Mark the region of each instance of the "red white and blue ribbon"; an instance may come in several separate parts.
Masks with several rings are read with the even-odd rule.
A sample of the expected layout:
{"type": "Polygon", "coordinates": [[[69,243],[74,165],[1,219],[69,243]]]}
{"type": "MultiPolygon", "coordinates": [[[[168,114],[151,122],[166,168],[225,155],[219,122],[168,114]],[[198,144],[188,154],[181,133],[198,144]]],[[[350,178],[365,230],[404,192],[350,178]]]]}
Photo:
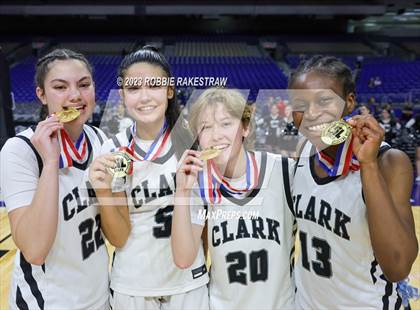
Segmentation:
{"type": "Polygon", "coordinates": [[[212,205],[221,203],[221,197],[222,199],[221,190],[229,193],[230,195],[239,197],[257,187],[259,180],[259,171],[255,156],[255,154],[250,152],[245,152],[246,156],[246,185],[244,189],[236,188],[231,185],[221,173],[213,160],[208,160],[204,165],[203,170],[198,173],[198,178],[200,189],[200,195],[204,203],[210,204],[212,205]]]}
{"type": "Polygon", "coordinates": [[[159,133],[144,156],[142,156],[136,152],[135,148],[136,142],[135,138],[137,134],[136,129],[136,123],[133,124],[130,129],[131,133],[131,138],[127,146],[118,148],[118,151],[124,151],[131,155],[135,160],[142,161],[152,161],[159,157],[159,155],[163,149],[170,135],[170,130],[168,130],[168,125],[165,119],[164,124],[161,129],[159,133]]]}
{"type": "Polygon", "coordinates": [[[83,130],[76,142],[74,144],[70,137],[64,129],[61,129],[58,135],[58,138],[61,150],[60,149],[59,168],[63,168],[72,167],[74,161],[75,161],[81,164],[85,162],[88,159],[87,144],[86,136],[83,130]]]}
{"type": "Polygon", "coordinates": [[[357,159],[353,153],[353,136],[344,142],[339,145],[338,148],[335,159],[334,159],[329,156],[323,151],[317,151],[316,157],[315,157],[321,167],[330,176],[334,176],[347,175],[351,171],[356,171],[360,169],[360,165],[357,159]]]}

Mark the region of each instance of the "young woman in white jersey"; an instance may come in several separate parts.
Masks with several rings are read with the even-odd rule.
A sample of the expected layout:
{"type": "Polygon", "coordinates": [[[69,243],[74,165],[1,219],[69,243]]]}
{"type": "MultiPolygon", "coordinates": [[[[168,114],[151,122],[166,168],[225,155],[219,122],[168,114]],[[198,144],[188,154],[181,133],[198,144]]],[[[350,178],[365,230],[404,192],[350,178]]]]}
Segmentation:
{"type": "Polygon", "coordinates": [[[238,91],[230,89],[209,89],[203,92],[191,108],[189,126],[198,139],[201,150],[218,149],[220,153],[216,158],[203,162],[200,158],[202,152],[191,150],[186,151],[181,166],[177,173],[177,185],[175,205],[172,227],[172,248],[176,264],[182,268],[189,268],[201,251],[201,236],[206,220],[205,215],[207,209],[207,234],[211,266],[209,292],[211,309],[294,309],[294,288],[292,270],[292,260],[294,252],[294,220],[289,182],[289,167],[291,163],[288,159],[269,153],[250,151],[248,137],[251,130],[251,110],[245,99],[238,91]]]}
{"type": "Polygon", "coordinates": [[[64,49],[57,49],[38,60],[36,67],[36,94],[51,117],[39,122],[34,131],[31,127],[7,141],[1,152],[1,186],[9,215],[12,237],[18,248],[12,278],[9,303],[11,309],[107,309],[109,284],[108,279],[108,256],[100,228],[100,217],[96,208],[92,206],[95,198],[87,183],[86,169],[94,157],[98,155],[105,136],[98,129],[85,125],[95,106],[95,93],[91,67],[83,55],[64,49]],[[69,108],[75,108],[81,113],[76,119],[63,124],[53,114],[69,108]]]}
{"type": "Polygon", "coordinates": [[[174,86],[164,82],[160,86],[153,83],[159,79],[163,81],[171,77],[170,67],[163,55],[151,47],[145,47],[123,58],[119,71],[119,78],[123,81],[120,94],[129,116],[136,120],[133,125],[104,143],[103,153],[107,153],[92,164],[90,178],[98,195],[103,225],[103,230],[110,243],[116,247],[111,276],[111,306],[115,309],[208,309],[208,293],[207,288],[208,276],[206,271],[203,250],[190,269],[184,270],[177,268],[173,261],[170,245],[173,198],[175,191],[175,175],[177,163],[184,150],[191,147],[193,140],[179,119],[180,110],[176,100],[174,86]],[[114,165],[114,157],[109,151],[124,150],[134,158],[132,172],[124,178],[112,178],[107,169],[114,165]]]}
{"type": "Polygon", "coordinates": [[[412,168],[408,158],[402,151],[391,149],[383,143],[384,131],[371,115],[357,115],[348,120],[346,116],[353,111],[355,104],[355,88],[350,69],[334,57],[315,56],[300,64],[289,80],[290,97],[294,110],[293,115],[295,124],[309,141],[304,144],[296,168],[294,183],[294,201],[301,245],[301,255],[296,267],[296,306],[301,309],[381,309],[399,308],[401,301],[396,290],[398,281],[406,278],[417,255],[418,249],[409,197],[412,185],[412,168]],[[320,136],[328,124],[343,118],[351,125],[350,137],[340,144],[331,146],[323,143],[320,136]]]}

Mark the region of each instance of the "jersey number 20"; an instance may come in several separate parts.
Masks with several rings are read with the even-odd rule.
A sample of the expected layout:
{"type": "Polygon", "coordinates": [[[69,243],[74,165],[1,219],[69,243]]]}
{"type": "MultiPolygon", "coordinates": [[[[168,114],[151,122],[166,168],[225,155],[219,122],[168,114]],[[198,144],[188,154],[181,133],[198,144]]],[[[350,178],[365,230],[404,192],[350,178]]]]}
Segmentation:
{"type": "MultiPolygon", "coordinates": [[[[231,263],[227,269],[228,273],[229,283],[237,282],[246,285],[247,283],[247,274],[244,270],[247,266],[247,257],[245,253],[241,251],[233,252],[226,255],[226,262],[231,263]]],[[[267,280],[268,274],[268,256],[266,250],[263,249],[259,251],[254,251],[249,254],[250,281],[252,282],[263,281],[267,280]]]]}

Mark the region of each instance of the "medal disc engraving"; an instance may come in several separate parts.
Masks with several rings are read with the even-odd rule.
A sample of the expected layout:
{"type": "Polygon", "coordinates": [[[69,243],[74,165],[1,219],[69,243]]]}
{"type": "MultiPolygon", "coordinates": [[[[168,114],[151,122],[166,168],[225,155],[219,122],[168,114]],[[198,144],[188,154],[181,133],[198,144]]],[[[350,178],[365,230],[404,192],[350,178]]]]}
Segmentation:
{"type": "Polygon", "coordinates": [[[111,168],[110,166],[108,169],[109,173],[115,178],[122,178],[128,175],[131,166],[132,160],[129,155],[123,152],[117,152],[112,155],[116,158],[115,163],[115,167],[111,168]]]}
{"type": "Polygon", "coordinates": [[[350,136],[351,132],[351,126],[346,122],[342,120],[340,120],[332,123],[322,130],[321,137],[321,139],[325,144],[330,145],[336,145],[340,144],[346,140],[350,136]]]}

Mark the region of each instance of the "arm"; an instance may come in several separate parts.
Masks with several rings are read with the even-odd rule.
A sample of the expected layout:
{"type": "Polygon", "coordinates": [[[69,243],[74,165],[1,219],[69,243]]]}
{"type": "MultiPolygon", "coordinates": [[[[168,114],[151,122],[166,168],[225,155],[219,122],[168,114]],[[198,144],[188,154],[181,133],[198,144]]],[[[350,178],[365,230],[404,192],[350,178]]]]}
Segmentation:
{"type": "Polygon", "coordinates": [[[367,208],[368,223],[372,245],[376,258],[388,280],[395,282],[404,279],[409,273],[412,265],[417,255],[418,248],[410,202],[409,202],[412,183],[412,169],[409,160],[405,154],[396,150],[387,151],[382,158],[377,159],[377,151],[383,138],[384,131],[373,117],[356,117],[356,128],[352,130],[356,135],[354,143],[354,151],[361,165],[361,172],[363,191],[367,208]]]}
{"type": "MultiPolygon", "coordinates": [[[[4,177],[5,185],[1,187],[5,190],[5,199],[9,192],[19,188],[21,194],[26,194],[25,190],[29,188],[27,182],[36,182],[36,189],[33,197],[29,205],[12,210],[9,215],[12,236],[14,241],[28,262],[35,265],[42,265],[44,262],[54,242],[56,235],[58,219],[58,210],[59,180],[58,176],[60,147],[58,143],[57,132],[62,126],[56,117],[52,117],[39,123],[33,136],[30,140],[41,156],[43,163],[43,169],[40,177],[29,174],[30,168],[26,171],[22,171],[21,176],[25,175],[26,180],[22,180],[21,177],[17,178],[13,173],[13,168],[9,176],[7,167],[4,177]],[[10,189],[8,187],[8,179],[15,183],[9,185],[10,189]]],[[[12,165],[13,158],[7,158],[7,155],[13,155],[13,153],[6,153],[5,158],[2,159],[2,166],[7,165],[12,165]]],[[[9,200],[6,199],[6,203],[13,207],[16,202],[16,197],[9,200]]],[[[15,163],[20,166],[24,163],[15,163]]]]}
{"type": "Polygon", "coordinates": [[[369,227],[372,245],[377,259],[387,278],[391,281],[395,282],[406,278],[417,255],[418,249],[413,217],[410,202],[410,194],[412,186],[412,171],[411,164],[407,156],[403,152],[395,150],[389,150],[378,162],[364,165],[362,165],[362,178],[363,190],[367,207],[369,227]]]}
{"type": "Polygon", "coordinates": [[[114,158],[111,154],[108,154],[97,157],[91,165],[89,171],[89,179],[94,189],[99,203],[99,207],[101,218],[101,228],[109,242],[115,247],[120,248],[124,246],[127,240],[131,230],[127,200],[125,192],[113,193],[111,189],[112,177],[107,171],[107,167],[112,167],[115,163],[114,158]]]}
{"type": "Polygon", "coordinates": [[[35,265],[42,265],[44,262],[55,239],[58,220],[58,164],[45,165],[42,172],[34,197],[30,205],[26,207],[15,209],[9,213],[9,217],[11,228],[12,237],[16,245],[21,251],[28,262],[35,265]]]}
{"type": "Polygon", "coordinates": [[[175,196],[175,205],[172,222],[171,243],[173,256],[175,264],[180,268],[184,269],[190,267],[194,262],[199,250],[200,246],[202,246],[201,241],[201,236],[204,226],[195,224],[192,225],[190,211],[190,193],[177,190],[175,196]]]}
{"type": "Polygon", "coordinates": [[[201,234],[204,226],[191,223],[190,205],[191,189],[197,177],[197,173],[202,169],[202,161],[198,159],[199,152],[190,150],[187,150],[184,154],[180,167],[177,172],[176,179],[177,187],[175,197],[175,204],[172,221],[171,242],[172,251],[175,264],[180,268],[184,269],[187,268],[193,264],[201,245],[201,234]]]}

